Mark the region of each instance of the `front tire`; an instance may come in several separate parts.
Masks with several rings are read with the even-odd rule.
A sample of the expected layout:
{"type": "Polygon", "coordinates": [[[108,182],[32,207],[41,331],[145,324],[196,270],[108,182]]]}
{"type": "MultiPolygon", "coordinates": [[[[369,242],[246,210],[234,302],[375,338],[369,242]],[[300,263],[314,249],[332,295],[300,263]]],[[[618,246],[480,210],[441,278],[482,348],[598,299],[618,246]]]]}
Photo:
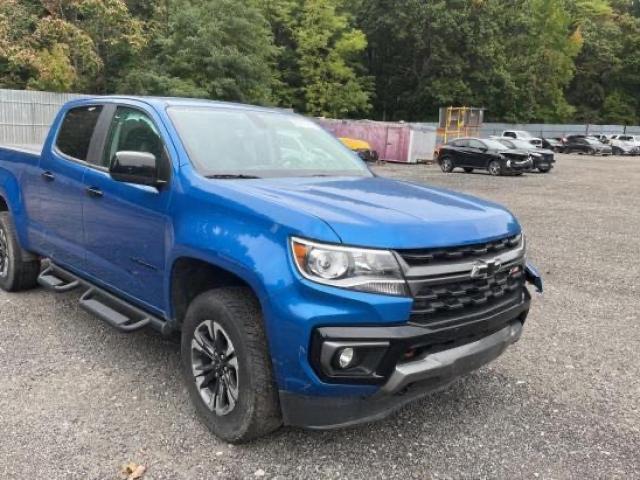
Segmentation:
{"type": "Polygon", "coordinates": [[[183,373],[191,399],[203,423],[217,436],[230,443],[243,443],[267,434],[279,428],[282,422],[277,389],[273,379],[271,364],[259,302],[248,288],[222,288],[208,291],[195,298],[189,306],[182,329],[181,352],[183,373]]]}
{"type": "Polygon", "coordinates": [[[496,160],[494,160],[489,163],[488,167],[489,173],[493,176],[497,176],[501,175],[502,171],[502,168],[500,162],[496,160]]]}
{"type": "Polygon", "coordinates": [[[10,292],[14,292],[31,289],[37,285],[37,280],[40,270],[40,260],[34,255],[23,250],[18,243],[17,237],[12,220],[8,212],[0,212],[0,289],[10,292]]]}
{"type": "Polygon", "coordinates": [[[455,167],[455,166],[452,160],[448,157],[444,157],[441,161],[440,163],[441,169],[444,173],[451,173],[455,167]]]}

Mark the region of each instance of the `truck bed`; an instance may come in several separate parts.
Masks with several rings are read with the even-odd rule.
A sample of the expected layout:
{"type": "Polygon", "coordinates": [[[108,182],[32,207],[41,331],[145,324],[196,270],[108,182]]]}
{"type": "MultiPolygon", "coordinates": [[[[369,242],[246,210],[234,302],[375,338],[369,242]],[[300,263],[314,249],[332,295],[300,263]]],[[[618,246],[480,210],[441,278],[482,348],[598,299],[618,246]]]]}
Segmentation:
{"type": "Polygon", "coordinates": [[[25,144],[21,145],[13,144],[0,144],[0,149],[5,150],[11,150],[35,155],[39,156],[41,154],[43,146],[42,144],[25,144]]]}

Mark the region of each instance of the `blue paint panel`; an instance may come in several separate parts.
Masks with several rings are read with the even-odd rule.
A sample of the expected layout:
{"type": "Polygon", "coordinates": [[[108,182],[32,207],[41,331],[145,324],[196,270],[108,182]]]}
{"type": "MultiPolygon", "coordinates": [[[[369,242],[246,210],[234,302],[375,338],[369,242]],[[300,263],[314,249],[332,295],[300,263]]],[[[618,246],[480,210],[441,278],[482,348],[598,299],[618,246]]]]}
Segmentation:
{"type": "MultiPolygon", "coordinates": [[[[109,97],[75,101],[67,104],[54,123],[39,168],[31,155],[0,151],[0,191],[15,207],[16,223],[25,247],[47,256],[64,256],[64,263],[114,291],[168,317],[172,316],[170,275],[174,262],[183,257],[198,258],[236,274],[254,289],[261,303],[277,382],[281,389],[317,395],[366,395],[375,390],[375,386],[325,385],[315,374],[307,361],[311,334],[315,327],[330,325],[389,325],[406,323],[411,309],[412,299],[349,291],[315,284],[299,277],[292,263],[287,240],[294,235],[326,242],[381,248],[421,248],[478,243],[520,232],[520,227],[513,215],[498,205],[461,194],[411,183],[378,178],[305,178],[238,180],[208,180],[195,173],[166,112],[167,105],[218,105],[205,101],[109,97]],[[59,168],[60,187],[52,188],[43,183],[36,204],[29,198],[26,209],[20,206],[25,202],[17,186],[39,185],[42,170],[57,160],[50,146],[66,108],[98,102],[137,106],[149,113],[156,122],[169,149],[173,172],[171,181],[163,191],[114,182],[107,173],[76,164],[59,168]],[[99,186],[105,194],[101,200],[84,195],[78,204],[75,191],[88,185],[99,186]],[[43,243],[31,240],[44,237],[45,230],[52,238],[43,243]],[[85,232],[71,245],[74,232],[85,232]],[[153,268],[143,268],[134,259],[141,260],[153,268]]],[[[224,104],[228,108],[255,108],[224,104]]]]}

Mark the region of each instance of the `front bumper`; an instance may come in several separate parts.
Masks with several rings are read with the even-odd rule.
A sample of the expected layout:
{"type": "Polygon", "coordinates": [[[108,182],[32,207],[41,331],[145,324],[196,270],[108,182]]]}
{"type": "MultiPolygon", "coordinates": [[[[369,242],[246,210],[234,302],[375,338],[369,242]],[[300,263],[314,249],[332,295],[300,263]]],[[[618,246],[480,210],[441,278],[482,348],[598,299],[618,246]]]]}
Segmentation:
{"type": "Polygon", "coordinates": [[[534,156],[533,165],[533,169],[543,168],[544,170],[545,168],[552,169],[554,166],[555,162],[555,158],[535,157],[534,156]]]}
{"type": "Polygon", "coordinates": [[[422,326],[410,325],[379,327],[329,327],[320,329],[320,334],[333,340],[347,342],[384,340],[390,343],[390,352],[405,351],[409,348],[419,348],[422,353],[409,361],[392,361],[377,392],[367,396],[313,396],[280,391],[280,402],[285,424],[315,429],[338,428],[381,419],[409,402],[445,387],[457,378],[490,362],[503,353],[507,347],[519,339],[530,305],[530,296],[525,288],[522,303],[488,317],[451,328],[435,330],[422,326]]]}
{"type": "Polygon", "coordinates": [[[521,161],[511,160],[507,160],[505,165],[508,171],[513,172],[524,172],[531,171],[533,167],[533,160],[525,160],[521,161]]]}
{"type": "Polygon", "coordinates": [[[382,419],[408,403],[448,386],[457,378],[490,362],[502,354],[506,348],[519,339],[523,326],[519,320],[515,320],[502,329],[477,341],[451,349],[427,355],[417,360],[398,366],[396,371],[378,393],[368,397],[324,397],[299,395],[280,391],[280,401],[285,424],[313,429],[328,429],[345,427],[382,419]]]}

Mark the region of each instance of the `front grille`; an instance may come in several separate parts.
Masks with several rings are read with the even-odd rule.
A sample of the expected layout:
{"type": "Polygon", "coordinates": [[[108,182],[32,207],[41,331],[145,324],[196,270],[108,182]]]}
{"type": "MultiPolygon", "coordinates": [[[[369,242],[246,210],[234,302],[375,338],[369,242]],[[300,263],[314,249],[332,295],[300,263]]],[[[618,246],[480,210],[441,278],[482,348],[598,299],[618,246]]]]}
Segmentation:
{"type": "Polygon", "coordinates": [[[420,288],[414,298],[414,304],[410,318],[410,322],[422,325],[428,325],[432,327],[449,326],[457,320],[464,321],[475,315],[488,314],[494,311],[507,308],[521,301],[524,287],[524,274],[522,266],[518,265],[510,266],[492,276],[482,279],[471,279],[460,281],[451,281],[434,284],[427,284],[420,288]]]}
{"type": "Polygon", "coordinates": [[[517,235],[489,242],[464,246],[428,249],[400,250],[397,252],[410,267],[414,267],[434,264],[438,262],[448,262],[458,260],[472,259],[484,256],[488,254],[496,254],[518,246],[521,240],[521,235],[517,235]]]}

